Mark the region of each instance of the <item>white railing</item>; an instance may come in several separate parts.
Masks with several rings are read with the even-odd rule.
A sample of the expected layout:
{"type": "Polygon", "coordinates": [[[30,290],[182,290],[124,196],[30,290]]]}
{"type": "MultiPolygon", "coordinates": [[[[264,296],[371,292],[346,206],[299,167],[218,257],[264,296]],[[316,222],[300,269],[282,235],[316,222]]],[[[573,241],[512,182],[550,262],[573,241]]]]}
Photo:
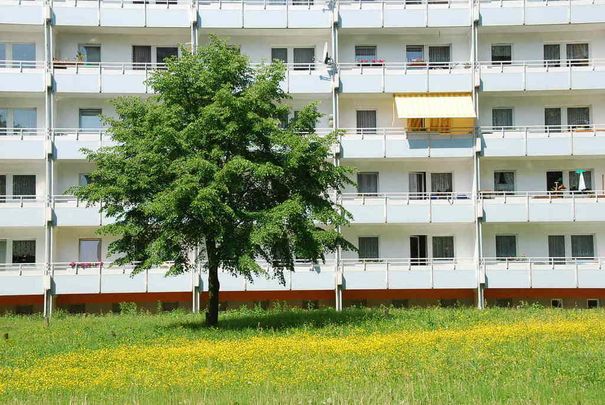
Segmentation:
{"type": "Polygon", "coordinates": [[[92,139],[101,141],[105,139],[110,139],[110,135],[107,133],[106,129],[90,128],[56,128],[51,131],[54,137],[66,138],[78,140],[86,140],[88,141],[92,139]]]}
{"type": "Polygon", "coordinates": [[[149,63],[127,62],[93,62],[73,61],[53,60],[53,68],[55,72],[59,70],[66,70],[78,72],[82,71],[89,73],[95,70],[100,72],[107,71],[122,73],[129,71],[138,71],[143,72],[166,69],[166,64],[162,63],[149,63]]]}
{"type": "Polygon", "coordinates": [[[381,192],[379,193],[345,193],[339,194],[343,201],[353,200],[360,201],[365,204],[366,200],[374,201],[379,200],[397,200],[401,201],[420,200],[446,200],[450,201],[461,200],[469,200],[473,198],[472,192],[393,192],[385,193],[381,192]]]}
{"type": "Polygon", "coordinates": [[[478,127],[482,135],[491,134],[496,135],[501,138],[513,137],[518,138],[518,134],[526,137],[530,137],[534,136],[539,137],[550,136],[554,137],[564,135],[574,137],[576,133],[587,134],[591,134],[597,136],[605,135],[605,125],[599,124],[590,124],[586,125],[555,125],[545,126],[541,125],[523,126],[484,126],[478,127]]]}
{"type": "Polygon", "coordinates": [[[342,6],[353,6],[359,8],[364,8],[364,6],[370,6],[374,4],[405,8],[409,7],[416,8],[419,6],[440,6],[444,7],[457,6],[466,6],[470,7],[472,5],[472,1],[466,0],[338,0],[338,3],[342,6]]]}
{"type": "Polygon", "coordinates": [[[18,137],[23,140],[25,137],[40,136],[46,136],[46,132],[45,128],[0,128],[0,140],[3,137],[18,137]]]}
{"type": "Polygon", "coordinates": [[[489,269],[500,270],[508,270],[512,268],[526,267],[527,269],[531,269],[535,266],[540,266],[540,268],[548,267],[555,269],[559,266],[574,266],[591,267],[600,270],[605,270],[605,258],[601,257],[484,257],[481,262],[485,266],[489,266],[489,269]]]}
{"type": "Polygon", "coordinates": [[[22,72],[25,70],[39,68],[37,69],[44,68],[45,64],[45,61],[35,60],[37,61],[30,61],[8,60],[0,60],[0,69],[8,69],[19,70],[17,71],[22,72]]]}
{"type": "Polygon", "coordinates": [[[548,60],[523,60],[501,61],[481,61],[477,62],[477,66],[484,70],[491,72],[498,71],[503,72],[510,71],[521,72],[528,69],[532,70],[547,71],[559,71],[576,69],[589,70],[600,70],[605,69],[605,59],[599,58],[591,59],[570,59],[548,60]]]}
{"type": "Polygon", "coordinates": [[[43,197],[34,195],[0,195],[0,211],[4,207],[14,207],[16,206],[21,207],[34,205],[38,205],[43,203],[47,200],[43,197]]]}
{"type": "Polygon", "coordinates": [[[343,259],[340,262],[345,272],[350,271],[361,271],[384,270],[388,271],[393,268],[400,270],[425,270],[431,267],[437,267],[440,269],[447,269],[456,270],[461,269],[468,270],[477,268],[477,261],[473,258],[461,258],[453,257],[451,258],[369,258],[361,259],[357,258],[343,259]]]}
{"type": "Polygon", "coordinates": [[[191,7],[192,1],[190,0],[49,0],[53,6],[63,6],[63,5],[76,7],[80,5],[87,7],[98,5],[98,7],[107,6],[118,6],[122,8],[125,6],[134,6],[145,7],[151,5],[165,6],[167,9],[172,6],[191,7]]]}
{"type": "Polygon", "coordinates": [[[364,70],[374,74],[381,68],[384,74],[417,74],[423,72],[427,73],[428,71],[439,72],[445,72],[450,73],[453,71],[470,71],[473,65],[469,62],[430,62],[426,61],[408,62],[388,62],[380,58],[370,58],[366,59],[359,59],[355,62],[338,63],[338,67],[341,72],[354,71],[355,73],[364,74],[364,70]]]}
{"type": "Polygon", "coordinates": [[[417,139],[422,138],[431,139],[461,139],[470,135],[474,136],[475,127],[454,127],[443,130],[439,132],[433,131],[411,131],[403,128],[394,127],[392,128],[341,128],[338,130],[343,131],[342,137],[357,137],[363,139],[389,138],[390,137],[402,138],[406,139],[408,138],[417,139]]]}
{"type": "Polygon", "coordinates": [[[561,199],[580,199],[584,200],[589,199],[594,199],[596,203],[601,199],[605,199],[605,191],[591,190],[579,191],[560,190],[562,191],[480,191],[479,196],[479,200],[488,200],[497,198],[503,200],[503,204],[510,200],[516,202],[520,200],[530,200],[534,199],[539,200],[547,200],[549,201],[561,199]]]}
{"type": "Polygon", "coordinates": [[[223,5],[258,6],[266,7],[267,6],[296,6],[309,8],[312,6],[319,6],[324,8],[328,8],[332,2],[329,0],[198,0],[197,2],[199,6],[218,6],[220,10],[223,5]]]}
{"type": "Polygon", "coordinates": [[[605,0],[475,0],[476,3],[480,3],[482,6],[486,5],[498,7],[523,7],[530,6],[528,7],[550,6],[563,6],[578,5],[601,4],[605,4],[605,0]]]}
{"type": "Polygon", "coordinates": [[[20,275],[26,275],[34,273],[44,273],[47,267],[44,263],[0,263],[0,273],[17,273],[20,275]]]}

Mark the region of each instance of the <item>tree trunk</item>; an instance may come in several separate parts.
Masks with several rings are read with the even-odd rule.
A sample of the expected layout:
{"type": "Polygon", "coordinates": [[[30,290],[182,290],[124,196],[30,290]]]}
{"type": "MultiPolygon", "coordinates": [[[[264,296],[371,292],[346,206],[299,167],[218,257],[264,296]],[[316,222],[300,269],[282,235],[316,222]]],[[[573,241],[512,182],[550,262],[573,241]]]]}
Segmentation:
{"type": "Polygon", "coordinates": [[[214,240],[210,241],[207,241],[208,265],[208,305],[206,315],[206,326],[216,326],[218,323],[219,301],[219,296],[220,284],[218,276],[218,260],[216,256],[216,246],[214,240]]]}

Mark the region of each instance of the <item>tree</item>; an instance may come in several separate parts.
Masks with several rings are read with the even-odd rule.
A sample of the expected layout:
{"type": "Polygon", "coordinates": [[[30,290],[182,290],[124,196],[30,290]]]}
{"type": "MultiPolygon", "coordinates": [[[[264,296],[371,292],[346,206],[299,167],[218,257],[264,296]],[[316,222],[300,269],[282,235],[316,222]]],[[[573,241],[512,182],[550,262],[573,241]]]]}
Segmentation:
{"type": "Polygon", "coordinates": [[[219,292],[219,269],[246,277],[263,272],[257,261],[262,260],[272,264],[272,276],[284,280],[283,271],[294,269],[295,258],[318,262],[339,246],[345,249],[353,248],[336,229],[348,223],[349,215],[340,207],[335,206],[331,194],[349,182],[347,168],[333,165],[328,158],[336,135],[321,137],[313,131],[320,114],[315,103],[308,104],[285,126],[280,119],[288,114],[287,96],[279,86],[286,69],[280,62],[253,68],[236,48],[213,36],[208,46],[193,54],[182,49],[182,57],[168,61],[166,69],[154,72],[147,82],[157,94],[146,99],[127,97],[112,100],[118,118],[104,118],[116,145],[87,152],[88,159],[96,164],[89,184],[75,189],[75,195],[91,204],[101,204],[103,212],[115,219],[115,223],[103,226],[98,232],[119,237],[109,247],[110,253],[119,255],[118,263],[136,263],[135,273],[165,262],[173,262],[168,273],[177,274],[191,270],[198,264],[204,265],[208,273],[209,299],[205,323],[216,326],[218,320],[219,292]]]}

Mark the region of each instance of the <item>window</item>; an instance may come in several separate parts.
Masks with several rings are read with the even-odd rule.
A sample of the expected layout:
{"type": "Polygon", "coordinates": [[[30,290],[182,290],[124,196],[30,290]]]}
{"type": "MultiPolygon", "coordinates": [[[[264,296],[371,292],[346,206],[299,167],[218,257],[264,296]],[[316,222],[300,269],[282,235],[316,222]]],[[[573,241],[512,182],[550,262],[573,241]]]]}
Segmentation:
{"type": "Polygon", "coordinates": [[[411,265],[426,265],[428,256],[427,241],[427,235],[410,235],[410,261],[411,265]]]}
{"type": "Polygon", "coordinates": [[[594,299],[587,299],[587,307],[588,309],[592,309],[599,308],[600,306],[600,300],[598,299],[594,299]]]}
{"type": "Polygon", "coordinates": [[[314,70],[315,52],[315,48],[294,48],[293,53],[294,61],[295,67],[294,65],[294,70],[314,70]]]}
{"type": "MultiPolygon", "coordinates": [[[[12,61],[18,61],[35,62],[36,58],[36,51],[34,43],[12,43],[12,61]]],[[[33,67],[33,64],[30,64],[30,67],[33,67]]],[[[27,64],[23,66],[27,68],[27,64]]]]}
{"type": "Polygon", "coordinates": [[[571,238],[572,258],[594,258],[595,254],[594,249],[594,244],[593,235],[572,235],[571,238]]]}
{"type": "Polygon", "coordinates": [[[7,128],[8,120],[8,110],[6,109],[0,109],[0,129],[4,129],[7,128]]]}
{"type": "Polygon", "coordinates": [[[493,63],[502,64],[511,64],[512,58],[512,46],[509,44],[504,44],[500,45],[491,45],[491,55],[493,63]]]}
{"type": "Polygon", "coordinates": [[[101,262],[101,239],[79,239],[79,262],[101,262]]]}
{"type": "Polygon", "coordinates": [[[35,240],[17,240],[12,242],[12,263],[19,264],[31,263],[35,263],[36,259],[36,244],[35,240]]]}
{"type": "Polygon", "coordinates": [[[592,190],[592,178],[591,171],[587,170],[579,169],[580,170],[570,171],[569,174],[569,191],[583,191],[592,190]]]}
{"type": "Polygon", "coordinates": [[[420,63],[424,62],[424,46],[422,45],[407,45],[406,48],[406,61],[413,64],[416,63],[420,63]]]}
{"type": "Polygon", "coordinates": [[[552,299],[551,302],[551,307],[554,308],[563,308],[563,300],[559,298],[555,299],[552,299]]]}
{"type": "Polygon", "coordinates": [[[90,176],[89,174],[81,173],[79,175],[79,186],[85,186],[91,183],[90,176]]]}
{"type": "Polygon", "coordinates": [[[407,121],[407,130],[413,132],[426,131],[426,123],[424,118],[408,118],[407,121]]]}
{"type": "Polygon", "coordinates": [[[279,127],[283,129],[284,129],[288,128],[289,122],[289,116],[287,111],[285,111],[278,116],[279,123],[279,127]]]}
{"type": "Polygon", "coordinates": [[[571,107],[567,109],[567,117],[568,125],[573,128],[577,129],[578,128],[586,128],[590,126],[590,112],[589,107],[571,107]]]}
{"type": "Polygon", "coordinates": [[[19,196],[33,198],[36,196],[36,175],[13,175],[13,196],[19,196]]]}
{"type": "Polygon", "coordinates": [[[513,110],[510,108],[496,108],[492,110],[492,125],[494,129],[501,130],[507,127],[513,127],[513,110]]]}
{"type": "Polygon", "coordinates": [[[561,132],[562,119],[561,108],[545,108],[544,112],[545,126],[547,126],[547,130],[550,132],[561,132]]]}
{"type": "Polygon", "coordinates": [[[376,195],[378,191],[378,173],[373,172],[371,173],[357,173],[357,187],[358,193],[362,194],[371,195],[376,195]]]}
{"type": "Polygon", "coordinates": [[[453,190],[453,186],[452,173],[431,173],[431,193],[451,193],[453,190]]]}
{"type": "Polygon", "coordinates": [[[151,46],[132,46],[132,55],[133,69],[138,70],[143,70],[146,68],[146,64],[151,64],[151,46]]]}
{"type": "Polygon", "coordinates": [[[4,61],[6,61],[8,59],[6,53],[6,44],[2,43],[0,43],[0,67],[4,67],[5,66],[4,61]]]}
{"type": "Polygon", "coordinates": [[[271,51],[271,61],[279,60],[285,63],[289,62],[288,61],[288,49],[286,48],[272,48],[271,51]]]}
{"type": "Polygon", "coordinates": [[[357,134],[375,134],[377,125],[377,115],[375,110],[358,110],[356,112],[356,116],[357,134]]]}
{"type": "Polygon", "coordinates": [[[566,56],[568,65],[577,66],[588,66],[589,51],[589,47],[587,43],[577,43],[575,44],[566,44],[566,56]]]}
{"type": "Polygon", "coordinates": [[[79,45],[79,52],[83,58],[83,62],[92,63],[101,63],[101,45],[79,45]]]}
{"type": "Polygon", "coordinates": [[[565,240],[564,235],[548,235],[548,245],[549,257],[552,263],[564,263],[566,254],[565,251],[565,240]]]}
{"type": "Polygon", "coordinates": [[[543,48],[544,50],[544,66],[551,67],[557,67],[561,65],[561,59],[560,44],[545,44],[543,48]]]}
{"type": "Polygon", "coordinates": [[[429,62],[433,64],[437,64],[437,67],[442,67],[447,68],[450,61],[450,45],[446,46],[429,46],[429,62]],[[441,66],[438,65],[441,64],[441,66]]]}
{"type": "Polygon", "coordinates": [[[0,240],[0,264],[2,264],[6,263],[7,255],[7,241],[5,240],[0,240]]]}
{"type": "Polygon", "coordinates": [[[426,191],[426,172],[410,172],[409,175],[409,192],[415,194],[412,198],[424,198],[426,191]]]}
{"type": "Polygon", "coordinates": [[[496,257],[501,259],[510,258],[514,258],[517,256],[516,247],[516,235],[496,235],[496,257]]]}
{"type": "Polygon", "coordinates": [[[434,236],[432,240],[433,258],[438,259],[454,259],[454,240],[453,236],[434,236]]]}
{"type": "Polygon", "coordinates": [[[173,58],[177,58],[178,56],[178,48],[176,47],[157,47],[156,50],[156,60],[158,64],[161,64],[166,63],[166,59],[173,58]]]}
{"type": "Polygon", "coordinates": [[[6,175],[0,175],[0,203],[5,202],[6,190],[6,175]]]}
{"type": "Polygon", "coordinates": [[[101,109],[79,109],[79,129],[97,129],[102,128],[102,123],[101,119],[102,111],[101,109]]]}
{"type": "Polygon", "coordinates": [[[511,171],[495,171],[494,174],[494,190],[497,192],[511,193],[515,191],[515,173],[511,171]]]}
{"type": "Polygon", "coordinates": [[[378,237],[358,237],[358,247],[359,251],[358,254],[360,259],[375,259],[379,258],[379,241],[378,237]]]}
{"type": "Polygon", "coordinates": [[[373,60],[377,59],[377,46],[355,46],[355,60],[358,65],[367,66],[371,65],[373,60]]]}
{"type": "Polygon", "coordinates": [[[36,128],[37,124],[37,112],[35,108],[17,108],[13,110],[13,128],[30,128],[28,129],[36,128]]]}

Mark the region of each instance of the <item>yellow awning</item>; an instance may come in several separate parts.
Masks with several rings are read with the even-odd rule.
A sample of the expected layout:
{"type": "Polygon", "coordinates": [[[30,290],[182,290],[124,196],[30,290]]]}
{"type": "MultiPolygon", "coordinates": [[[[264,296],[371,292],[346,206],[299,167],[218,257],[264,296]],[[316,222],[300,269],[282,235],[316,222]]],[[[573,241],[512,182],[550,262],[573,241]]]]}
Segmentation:
{"type": "Polygon", "coordinates": [[[441,93],[425,94],[411,93],[409,94],[395,96],[395,102],[398,118],[476,118],[471,93],[441,93]]]}

